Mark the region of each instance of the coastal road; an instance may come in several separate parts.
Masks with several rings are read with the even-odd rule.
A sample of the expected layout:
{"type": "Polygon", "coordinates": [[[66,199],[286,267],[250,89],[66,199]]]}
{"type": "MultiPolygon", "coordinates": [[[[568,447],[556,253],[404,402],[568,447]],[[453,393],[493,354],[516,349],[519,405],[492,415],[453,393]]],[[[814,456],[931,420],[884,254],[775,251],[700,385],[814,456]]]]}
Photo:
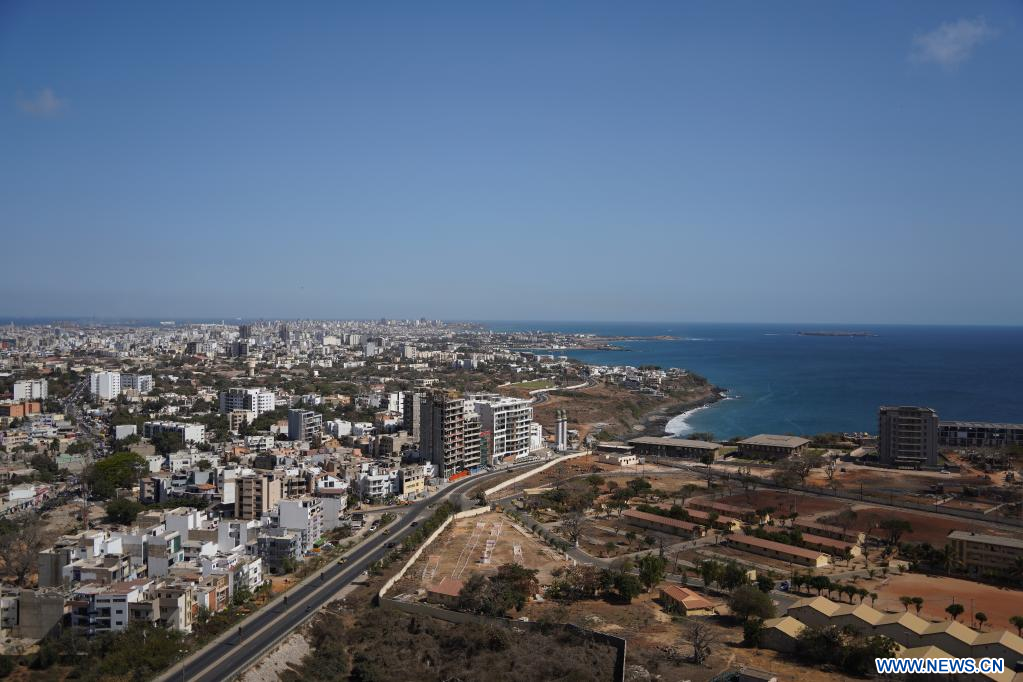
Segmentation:
{"type": "Polygon", "coordinates": [[[447,486],[433,496],[406,507],[405,513],[387,527],[389,534],[378,533],[346,555],[346,562],[342,566],[333,561],[321,574],[303,582],[241,622],[241,627],[231,630],[156,678],[160,682],[188,679],[192,682],[217,682],[234,677],[254,663],[278,642],[315,614],[317,610],[332,600],[340,590],[362,576],[371,564],[382,558],[390,551],[386,546],[390,541],[398,544],[413,531],[411,524],[425,514],[428,505],[440,503],[494,477],[507,472],[507,468],[484,474],[469,477],[447,486]]]}

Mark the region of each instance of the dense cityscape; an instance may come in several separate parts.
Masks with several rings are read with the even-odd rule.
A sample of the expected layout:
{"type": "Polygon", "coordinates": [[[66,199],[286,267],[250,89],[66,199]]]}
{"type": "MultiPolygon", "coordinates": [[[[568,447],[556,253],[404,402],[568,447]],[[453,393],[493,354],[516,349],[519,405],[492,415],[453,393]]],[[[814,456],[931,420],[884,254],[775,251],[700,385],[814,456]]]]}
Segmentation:
{"type": "MultiPolygon", "coordinates": [[[[379,658],[355,659],[324,630],[384,607],[390,620],[472,613],[480,624],[515,616],[523,623],[566,623],[564,673],[598,664],[611,676],[720,667],[727,640],[813,661],[831,628],[863,627],[862,638],[841,639],[847,674],[864,674],[871,656],[934,647],[960,656],[1018,656],[1023,612],[1002,594],[1022,587],[1023,497],[1016,468],[1023,441],[1023,425],[942,421],[932,408],[882,406],[876,433],[758,434],[717,443],[712,434],[663,435],[670,415],[716,402],[726,391],[685,369],[587,365],[559,353],[567,349],[613,347],[622,340],[556,332],[494,332],[485,326],[422,320],[294,321],[139,326],[62,323],[4,327],[0,347],[0,445],[3,455],[2,614],[7,661],[19,656],[33,669],[68,668],[81,678],[190,676],[199,679],[309,676],[327,659],[355,675],[382,675],[379,658]],[[894,469],[900,482],[875,491],[894,469]],[[631,634],[629,625],[660,614],[631,634]]],[[[756,659],[735,669],[754,676],[756,659]]]]}

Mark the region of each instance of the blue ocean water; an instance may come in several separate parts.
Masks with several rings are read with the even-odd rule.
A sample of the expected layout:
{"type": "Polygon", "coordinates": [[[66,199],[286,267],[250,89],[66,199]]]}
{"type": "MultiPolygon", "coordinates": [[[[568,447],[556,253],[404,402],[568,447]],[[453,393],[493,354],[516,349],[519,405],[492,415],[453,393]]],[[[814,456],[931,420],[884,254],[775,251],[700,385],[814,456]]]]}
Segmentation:
{"type": "Polygon", "coordinates": [[[494,330],[546,330],[625,336],[671,335],[683,340],[621,342],[630,351],[571,351],[563,353],[590,364],[631,365],[651,364],[689,369],[728,389],[732,398],[669,422],[670,432],[709,431],[720,439],[763,432],[809,434],[831,431],[877,431],[877,408],[884,403],[934,407],[942,419],[1023,423],[1023,327],[830,326],[826,325],[579,323],[487,323],[494,330]],[[874,332],[874,337],[839,337],[799,336],[798,331],[833,331],[837,330],[874,332]]]}

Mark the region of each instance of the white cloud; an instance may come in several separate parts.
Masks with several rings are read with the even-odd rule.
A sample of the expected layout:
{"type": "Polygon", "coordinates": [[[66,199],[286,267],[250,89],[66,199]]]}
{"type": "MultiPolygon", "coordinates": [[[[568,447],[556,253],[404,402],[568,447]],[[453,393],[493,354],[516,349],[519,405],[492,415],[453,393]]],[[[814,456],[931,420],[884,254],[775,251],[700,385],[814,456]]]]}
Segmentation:
{"type": "Polygon", "coordinates": [[[52,89],[48,87],[27,96],[21,93],[18,94],[17,101],[18,108],[24,113],[31,116],[40,117],[50,117],[55,115],[66,106],[66,101],[58,98],[52,89]]]}
{"type": "Polygon", "coordinates": [[[992,39],[997,35],[997,31],[989,26],[983,16],[975,19],[961,19],[957,21],[944,23],[932,31],[916,35],[913,40],[913,50],[912,57],[914,61],[937,64],[947,68],[953,68],[968,60],[976,47],[992,39]]]}

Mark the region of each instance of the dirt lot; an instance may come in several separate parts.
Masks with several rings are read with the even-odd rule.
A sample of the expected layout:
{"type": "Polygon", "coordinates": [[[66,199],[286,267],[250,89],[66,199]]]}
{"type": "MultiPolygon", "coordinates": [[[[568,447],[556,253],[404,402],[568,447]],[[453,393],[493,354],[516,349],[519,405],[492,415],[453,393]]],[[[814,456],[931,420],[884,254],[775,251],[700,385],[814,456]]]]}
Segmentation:
{"type": "MultiPolygon", "coordinates": [[[[852,525],[855,529],[863,531],[869,530],[885,519],[894,518],[904,519],[912,525],[913,531],[902,536],[904,541],[915,542],[927,542],[937,547],[942,547],[947,543],[947,534],[953,530],[966,530],[996,535],[1021,536],[974,521],[936,514],[925,514],[907,511],[900,511],[884,508],[855,505],[854,509],[858,516],[852,525]]],[[[874,536],[878,537],[876,530],[874,536]]]]}
{"type": "Polygon", "coordinates": [[[954,599],[967,609],[959,621],[969,624],[971,612],[984,612],[989,619],[985,629],[1006,629],[1015,632],[1015,628],[1009,623],[1009,618],[1015,615],[1023,615],[1023,591],[997,587],[944,576],[926,576],[918,574],[906,574],[895,576],[889,576],[887,580],[861,581],[856,583],[879,595],[875,607],[879,609],[896,612],[905,610],[899,601],[899,596],[921,596],[925,601],[920,615],[933,620],[940,620],[949,618],[944,610],[954,599]]]}
{"type": "Polygon", "coordinates": [[[795,510],[802,518],[818,514],[836,512],[847,505],[840,500],[814,497],[770,490],[757,490],[746,493],[742,493],[723,498],[719,501],[739,506],[747,506],[757,509],[773,507],[777,514],[788,513],[795,510]]]}
{"type": "Polygon", "coordinates": [[[433,544],[428,547],[399,583],[396,592],[404,591],[408,592],[431,585],[446,577],[452,577],[464,581],[474,572],[495,572],[501,564],[518,563],[528,568],[537,569],[540,584],[549,584],[553,569],[568,565],[563,557],[535,539],[531,534],[500,513],[491,512],[482,515],[458,520],[452,523],[433,544]]]}

